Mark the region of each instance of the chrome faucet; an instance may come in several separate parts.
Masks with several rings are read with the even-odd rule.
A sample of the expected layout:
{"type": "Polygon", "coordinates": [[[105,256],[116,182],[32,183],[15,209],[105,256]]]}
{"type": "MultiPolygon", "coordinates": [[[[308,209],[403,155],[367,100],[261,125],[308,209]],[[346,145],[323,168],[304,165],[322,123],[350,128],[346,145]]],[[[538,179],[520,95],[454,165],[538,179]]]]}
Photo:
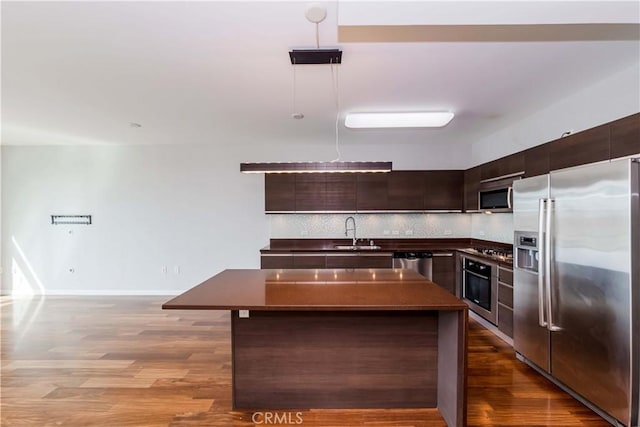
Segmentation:
{"type": "Polygon", "coordinates": [[[346,218],[345,223],[345,236],[348,236],[348,231],[353,231],[353,235],[352,244],[354,246],[356,246],[357,241],[356,232],[356,224],[354,216],[350,216],[346,218]],[[349,220],[353,221],[352,222],[352,228],[348,228],[349,220]]]}

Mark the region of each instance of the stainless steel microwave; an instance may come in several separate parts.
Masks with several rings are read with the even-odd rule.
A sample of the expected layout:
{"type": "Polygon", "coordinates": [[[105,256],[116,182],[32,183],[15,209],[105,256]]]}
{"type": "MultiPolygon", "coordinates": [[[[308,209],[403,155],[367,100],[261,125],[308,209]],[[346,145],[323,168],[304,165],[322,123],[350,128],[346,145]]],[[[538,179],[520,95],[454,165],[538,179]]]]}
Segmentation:
{"type": "Polygon", "coordinates": [[[512,212],[512,208],[513,196],[512,191],[513,181],[521,178],[524,172],[517,173],[481,181],[479,195],[479,210],[493,212],[512,212]]]}

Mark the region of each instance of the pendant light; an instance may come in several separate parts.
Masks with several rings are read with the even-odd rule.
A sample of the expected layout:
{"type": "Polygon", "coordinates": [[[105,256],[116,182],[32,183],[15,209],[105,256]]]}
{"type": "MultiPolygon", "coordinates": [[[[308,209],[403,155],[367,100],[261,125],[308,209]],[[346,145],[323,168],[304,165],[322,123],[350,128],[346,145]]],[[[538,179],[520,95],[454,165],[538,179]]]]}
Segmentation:
{"type": "Polygon", "coordinates": [[[335,134],[335,146],[337,157],[332,161],[282,162],[272,162],[240,163],[240,171],[244,173],[355,173],[378,172],[391,172],[393,163],[385,161],[341,161],[339,146],[339,113],[338,80],[337,74],[334,70],[334,65],[342,63],[342,51],[338,49],[321,49],[319,45],[319,25],[326,17],[326,10],[322,5],[312,4],[306,10],[305,15],[308,20],[316,25],[316,49],[292,49],[289,53],[291,63],[294,68],[293,110],[292,117],[299,120],[305,115],[295,110],[296,97],[295,92],[295,70],[296,65],[313,64],[327,64],[331,65],[332,85],[336,107],[335,134]]]}

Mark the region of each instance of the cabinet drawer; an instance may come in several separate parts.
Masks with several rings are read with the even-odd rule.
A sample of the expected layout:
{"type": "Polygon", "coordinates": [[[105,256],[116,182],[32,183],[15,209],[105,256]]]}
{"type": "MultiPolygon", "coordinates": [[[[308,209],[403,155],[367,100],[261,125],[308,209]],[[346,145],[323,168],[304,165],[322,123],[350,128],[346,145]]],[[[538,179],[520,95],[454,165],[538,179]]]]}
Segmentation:
{"type": "Polygon", "coordinates": [[[499,282],[509,285],[513,286],[513,270],[504,268],[503,267],[499,267],[498,272],[498,278],[499,282]]]}
{"type": "Polygon", "coordinates": [[[339,269],[344,268],[392,268],[392,259],[391,255],[354,254],[352,255],[327,255],[326,260],[326,267],[339,269]]]}
{"type": "Polygon", "coordinates": [[[393,262],[392,256],[388,255],[363,255],[356,257],[356,268],[392,268],[393,262]]]}
{"type": "Polygon", "coordinates": [[[261,255],[261,269],[289,269],[294,268],[294,259],[293,255],[261,255]]]}
{"type": "Polygon", "coordinates": [[[513,312],[511,309],[500,304],[498,304],[498,326],[499,330],[506,334],[508,336],[512,338],[513,336],[513,312]]]}
{"type": "Polygon", "coordinates": [[[293,256],[294,260],[293,264],[295,269],[310,269],[325,268],[326,266],[325,256],[317,254],[297,254],[293,256]]]}
{"type": "Polygon", "coordinates": [[[357,256],[355,255],[326,255],[326,267],[335,269],[354,268],[356,267],[356,260],[357,256]]]}
{"type": "Polygon", "coordinates": [[[499,283],[498,292],[498,302],[510,308],[513,308],[513,288],[509,286],[499,283]]]}

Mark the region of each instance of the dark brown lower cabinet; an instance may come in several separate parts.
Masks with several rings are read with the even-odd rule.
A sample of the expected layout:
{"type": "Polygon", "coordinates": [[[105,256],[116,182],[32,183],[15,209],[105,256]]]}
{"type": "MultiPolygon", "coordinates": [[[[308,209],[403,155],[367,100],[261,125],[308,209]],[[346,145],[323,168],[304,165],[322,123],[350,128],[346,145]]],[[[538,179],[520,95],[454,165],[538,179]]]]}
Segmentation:
{"type": "Polygon", "coordinates": [[[508,336],[513,338],[513,270],[500,265],[498,271],[498,329],[508,336]]]}
{"type": "Polygon", "coordinates": [[[456,267],[455,262],[456,259],[454,251],[446,251],[442,252],[433,252],[433,262],[432,281],[446,290],[455,295],[456,293],[456,267]]]}
{"type": "Polygon", "coordinates": [[[392,268],[392,256],[389,254],[384,255],[378,254],[328,254],[326,257],[326,268],[332,268],[336,269],[347,268],[392,268]]]}
{"type": "Polygon", "coordinates": [[[390,253],[380,254],[359,253],[339,254],[311,253],[299,254],[301,253],[280,255],[272,254],[262,254],[261,259],[261,269],[312,269],[331,268],[335,269],[356,268],[392,268],[392,257],[390,253]]]}
{"type": "Polygon", "coordinates": [[[293,259],[293,255],[261,255],[261,269],[289,269],[294,268],[293,259]]]}

